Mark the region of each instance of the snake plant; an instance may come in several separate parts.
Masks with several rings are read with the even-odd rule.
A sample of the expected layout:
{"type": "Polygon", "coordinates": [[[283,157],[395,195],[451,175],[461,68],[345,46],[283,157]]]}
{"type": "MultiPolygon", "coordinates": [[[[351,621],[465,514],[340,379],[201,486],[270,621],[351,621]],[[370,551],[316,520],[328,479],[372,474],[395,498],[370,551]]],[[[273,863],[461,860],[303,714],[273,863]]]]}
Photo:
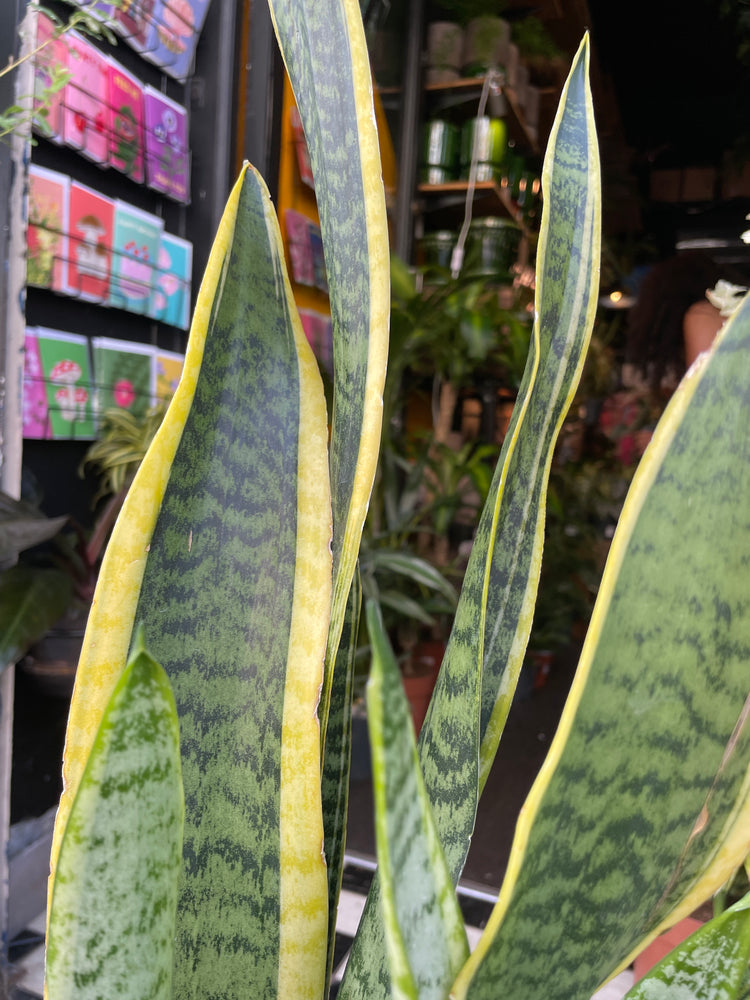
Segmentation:
{"type": "MultiPolygon", "coordinates": [[[[329,422],[319,373],[300,324],[287,278],[278,225],[263,181],[246,165],[228,200],[198,297],[182,379],[128,495],[102,565],[70,711],[61,799],[51,857],[46,986],[48,999],[321,998],[327,994],[345,834],[353,654],[360,610],[357,552],[378,454],[387,344],[389,250],[368,62],[357,0],[273,0],[273,18],[310,147],[326,255],[335,342],[335,393],[329,422]]],[[[546,486],[553,446],[579,378],[594,317],[600,244],[599,168],[584,37],[563,92],[545,158],[533,336],[525,375],[474,544],[435,696],[417,746],[376,606],[366,610],[374,654],[369,695],[380,867],[341,987],[340,997],[586,998],[654,936],[720,888],[748,852],[750,835],[748,566],[750,550],[747,414],[750,304],[742,305],[709,357],[678,391],[636,476],[617,534],[573,688],[550,753],[521,814],[504,886],[484,935],[470,956],[453,888],[466,858],[480,796],[502,732],[530,631],[542,553],[546,486]]],[[[702,943],[734,957],[702,979],[705,997],[735,997],[747,986],[748,907],[736,909],[702,943]]],[[[688,948],[656,985],[668,997],[693,959],[688,948]]]]}

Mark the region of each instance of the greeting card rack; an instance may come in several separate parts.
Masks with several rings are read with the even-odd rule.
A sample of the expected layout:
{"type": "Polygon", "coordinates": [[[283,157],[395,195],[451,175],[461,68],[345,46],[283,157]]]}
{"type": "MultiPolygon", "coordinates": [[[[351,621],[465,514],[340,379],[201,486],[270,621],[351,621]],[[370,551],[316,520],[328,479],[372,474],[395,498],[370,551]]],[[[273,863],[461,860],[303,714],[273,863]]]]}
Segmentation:
{"type": "MultiPolygon", "coordinates": [[[[94,436],[107,405],[139,412],[165,394],[165,381],[157,392],[153,371],[146,383],[107,374],[97,362],[97,340],[103,338],[120,347],[120,359],[145,357],[153,369],[153,351],[175,359],[184,354],[196,280],[203,269],[217,219],[207,219],[205,191],[209,183],[228,188],[228,178],[217,175],[209,144],[195,160],[192,153],[194,129],[204,132],[202,100],[193,100],[193,82],[200,63],[204,31],[209,48],[228,7],[224,0],[214,0],[215,18],[208,0],[129,0],[117,7],[101,1],[80,5],[107,21],[117,37],[117,44],[71,31],[47,43],[34,61],[35,93],[62,67],[69,74],[65,86],[51,97],[41,127],[36,129],[29,170],[25,364],[23,411],[24,465],[43,480],[50,447],[63,448],[67,440],[77,454],[81,442],[94,436]],[[79,383],[61,386],[50,378],[52,361],[63,349],[81,355],[70,371],[78,371],[79,383]],[[34,354],[34,337],[44,331],[45,349],[34,354]],[[79,408],[70,410],[77,389],[79,408]]],[[[55,22],[38,11],[34,28],[37,46],[50,38],[55,22]]],[[[65,20],[67,10],[53,0],[48,8],[65,20]]],[[[232,60],[224,59],[225,72],[233,70],[232,60]]]]}

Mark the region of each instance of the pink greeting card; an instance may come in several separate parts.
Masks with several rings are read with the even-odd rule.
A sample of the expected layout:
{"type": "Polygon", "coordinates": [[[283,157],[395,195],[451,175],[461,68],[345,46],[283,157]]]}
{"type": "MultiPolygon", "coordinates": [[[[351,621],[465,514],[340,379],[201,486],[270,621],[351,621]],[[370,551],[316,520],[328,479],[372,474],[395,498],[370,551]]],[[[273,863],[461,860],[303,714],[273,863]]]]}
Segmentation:
{"type": "Polygon", "coordinates": [[[138,79],[112,59],[109,68],[109,109],[110,121],[109,152],[109,164],[140,184],[144,179],[143,136],[143,87],[138,79]]]}
{"type": "Polygon", "coordinates": [[[54,22],[42,12],[38,12],[36,22],[36,53],[34,57],[34,107],[36,111],[46,107],[46,111],[36,121],[34,127],[36,132],[55,142],[62,142],[63,89],[54,89],[55,81],[68,69],[68,49],[64,35],[52,41],[56,28],[54,22]]]}
{"type": "Polygon", "coordinates": [[[154,47],[155,43],[155,30],[153,16],[155,0],[120,0],[120,5],[115,11],[115,29],[121,36],[125,38],[131,48],[140,53],[154,47]]]}
{"type": "Polygon", "coordinates": [[[29,168],[28,220],[27,237],[27,284],[59,291],[64,291],[67,265],[68,206],[70,178],[66,175],[31,164],[29,168]]]}
{"type": "Polygon", "coordinates": [[[294,210],[287,209],[284,215],[290,267],[293,280],[300,284],[311,286],[315,285],[315,270],[311,237],[311,220],[305,215],[294,210]]]}
{"type": "Polygon", "coordinates": [[[35,439],[46,439],[52,436],[48,416],[48,405],[38,341],[35,328],[27,328],[25,334],[24,372],[23,376],[22,433],[24,438],[35,439]]]}
{"type": "Polygon", "coordinates": [[[108,86],[109,64],[107,57],[83,37],[71,32],[69,36],[69,70],[71,74],[64,91],[64,120],[63,133],[65,143],[79,150],[88,157],[98,163],[106,163],[108,158],[108,86]]]}
{"type": "Polygon", "coordinates": [[[73,180],[70,187],[68,221],[68,264],[65,290],[71,295],[78,296],[88,301],[105,302],[109,295],[112,254],[115,202],[98,192],[73,180]]]}

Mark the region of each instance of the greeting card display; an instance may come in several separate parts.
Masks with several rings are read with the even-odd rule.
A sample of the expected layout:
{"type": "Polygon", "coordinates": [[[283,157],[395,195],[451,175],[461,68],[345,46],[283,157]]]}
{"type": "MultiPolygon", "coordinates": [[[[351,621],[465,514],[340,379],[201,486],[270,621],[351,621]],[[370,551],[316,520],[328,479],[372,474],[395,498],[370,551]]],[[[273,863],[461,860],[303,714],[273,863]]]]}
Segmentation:
{"type": "Polygon", "coordinates": [[[35,439],[45,439],[50,437],[47,397],[37,336],[35,328],[27,328],[25,334],[22,410],[22,433],[24,438],[35,439]]]}
{"type": "Polygon", "coordinates": [[[150,187],[167,195],[182,203],[187,203],[189,199],[189,170],[187,110],[152,87],[147,85],[144,89],[145,146],[146,182],[150,187]]]}
{"type": "Polygon", "coordinates": [[[64,117],[63,132],[65,143],[79,150],[88,157],[98,163],[106,163],[108,159],[108,131],[109,119],[108,110],[109,60],[97,48],[72,31],[69,35],[69,69],[71,76],[64,90],[64,117]]]}
{"type": "Polygon", "coordinates": [[[166,402],[170,400],[177,388],[184,363],[184,354],[155,349],[154,353],[155,375],[155,394],[157,402],[166,402]]]}
{"type": "Polygon", "coordinates": [[[163,223],[162,219],[117,199],[115,206],[112,270],[108,304],[135,313],[146,314],[150,303],[154,271],[157,261],[163,223]]]}
{"type": "Polygon", "coordinates": [[[176,80],[184,80],[190,73],[198,37],[204,23],[210,0],[156,0],[153,15],[155,30],[155,45],[142,53],[144,57],[155,63],[176,80]]]}
{"type": "Polygon", "coordinates": [[[315,285],[315,271],[312,246],[310,236],[310,219],[303,214],[288,208],[285,212],[285,221],[288,249],[293,280],[300,284],[311,286],[315,285]]]}
{"type": "Polygon", "coordinates": [[[298,167],[301,180],[309,187],[314,188],[314,181],[312,169],[310,161],[309,152],[299,112],[296,106],[292,106],[290,110],[292,131],[296,149],[298,167]]]}
{"type": "Polygon", "coordinates": [[[65,175],[30,164],[29,169],[29,184],[27,250],[27,284],[62,291],[64,287],[66,266],[68,221],[67,212],[70,179],[65,175]]]}
{"type": "Polygon", "coordinates": [[[120,0],[120,5],[115,11],[115,30],[126,39],[130,47],[140,53],[154,46],[154,34],[153,11],[155,0],[120,0]]]}
{"type": "Polygon", "coordinates": [[[148,345],[129,342],[103,337],[93,337],[92,342],[93,365],[96,384],[96,416],[100,420],[107,409],[116,408],[125,409],[138,416],[143,415],[152,404],[154,393],[153,377],[154,365],[154,348],[148,345]]]}
{"type": "Polygon", "coordinates": [[[110,59],[109,74],[109,165],[124,173],[136,182],[142,182],[144,178],[143,139],[143,87],[139,80],[114,61],[110,59]]]}
{"type": "Polygon", "coordinates": [[[106,302],[110,291],[115,204],[111,199],[73,180],[70,187],[68,219],[68,264],[65,291],[72,295],[94,302],[106,302]]]}
{"type": "Polygon", "coordinates": [[[187,329],[189,325],[191,278],[192,270],[192,246],[190,242],[167,233],[162,233],[153,285],[149,314],[153,318],[182,329],[187,329]]]}
{"type": "Polygon", "coordinates": [[[86,336],[67,333],[37,326],[36,333],[42,372],[46,389],[49,427],[53,439],[65,438],[88,439],[95,435],[92,402],[92,383],[88,344],[86,336]]]}
{"type": "Polygon", "coordinates": [[[62,142],[63,90],[54,87],[57,80],[68,70],[68,49],[64,35],[54,39],[56,27],[53,21],[45,14],[38,11],[36,21],[36,31],[34,63],[34,110],[47,109],[35,121],[35,130],[55,142],[62,142]]]}

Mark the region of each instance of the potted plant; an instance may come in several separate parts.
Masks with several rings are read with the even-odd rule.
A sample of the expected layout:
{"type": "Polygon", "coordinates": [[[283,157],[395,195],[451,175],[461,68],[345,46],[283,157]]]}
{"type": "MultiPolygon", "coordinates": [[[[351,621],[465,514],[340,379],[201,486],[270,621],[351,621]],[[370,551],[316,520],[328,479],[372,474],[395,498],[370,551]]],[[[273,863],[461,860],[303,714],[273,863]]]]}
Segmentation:
{"type": "Polygon", "coordinates": [[[529,15],[513,23],[513,41],[518,47],[520,55],[529,70],[531,84],[541,87],[560,87],[565,78],[567,63],[565,55],[552,36],[548,28],[540,18],[534,15],[529,15]]]}
{"type": "MultiPolygon", "coordinates": [[[[284,277],[282,241],[266,189],[248,166],[232,190],[201,288],[181,385],[131,488],[102,567],[69,720],[65,777],[52,851],[46,982],[49,998],[111,996],[324,997],[330,975],[344,839],[352,649],[357,630],[356,554],[376,465],[388,319],[386,216],[358,4],[274,3],[274,20],[311,145],[336,325],[337,363],[330,437],[322,386],[284,277]]],[[[576,56],[548,148],[532,351],[471,555],[438,684],[417,746],[397,670],[375,604],[366,609],[375,654],[368,692],[379,870],[338,997],[407,995],[587,997],[650,939],[723,884],[747,852],[747,579],[747,477],[737,476],[736,449],[744,441],[750,299],[729,323],[700,372],[678,391],[626,504],[568,703],[542,772],[524,807],[498,904],[471,956],[454,887],[463,867],[487,770],[491,767],[530,631],[542,543],[546,481],[557,432],[578,380],[596,308],[599,237],[599,177],[585,40],[576,56]],[[740,419],[726,421],[728,399],[737,403],[740,419]],[[687,515],[692,544],[682,547],[687,515]]],[[[747,902],[726,912],[711,947],[693,950],[690,990],[713,998],[742,990],[750,948],[747,902]]]]}

